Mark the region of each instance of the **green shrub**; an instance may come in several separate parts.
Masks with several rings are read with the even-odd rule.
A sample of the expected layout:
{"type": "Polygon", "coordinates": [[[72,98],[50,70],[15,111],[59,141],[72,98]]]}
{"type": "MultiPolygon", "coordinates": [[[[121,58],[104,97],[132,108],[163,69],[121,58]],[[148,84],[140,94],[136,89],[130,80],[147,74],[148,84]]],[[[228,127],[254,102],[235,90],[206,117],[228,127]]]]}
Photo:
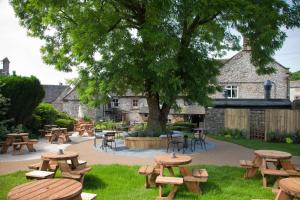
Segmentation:
{"type": "Polygon", "coordinates": [[[116,129],[119,123],[117,123],[113,121],[109,120],[111,121],[100,121],[96,123],[95,128],[98,129],[107,130],[116,129]]]}
{"type": "Polygon", "coordinates": [[[72,131],[74,126],[74,120],[70,119],[57,119],[55,122],[55,124],[59,126],[59,127],[66,128],[67,128],[68,131],[72,131]]]}
{"type": "Polygon", "coordinates": [[[41,124],[43,125],[50,124],[54,124],[55,120],[59,117],[59,113],[58,112],[51,104],[47,103],[40,103],[37,107],[34,112],[34,114],[40,116],[41,120],[41,124]]]}
{"type": "Polygon", "coordinates": [[[267,133],[267,140],[268,142],[279,143],[289,143],[300,144],[300,133],[297,132],[293,133],[288,133],[276,131],[272,131],[267,133]]]}
{"type": "Polygon", "coordinates": [[[247,138],[247,134],[246,130],[236,129],[226,129],[222,130],[219,134],[227,138],[242,139],[243,139],[247,138]]]}
{"type": "Polygon", "coordinates": [[[89,117],[88,116],[84,116],[83,120],[87,122],[92,122],[92,119],[89,117]]]}
{"type": "Polygon", "coordinates": [[[176,130],[186,132],[192,132],[195,127],[196,127],[195,124],[189,122],[179,121],[177,122],[176,122],[172,124],[168,124],[167,128],[169,129],[167,130],[176,130]]]}
{"type": "Polygon", "coordinates": [[[9,103],[8,109],[5,115],[6,119],[13,119],[12,125],[24,124],[29,121],[34,110],[39,104],[43,98],[45,93],[42,86],[37,78],[33,76],[29,77],[13,76],[0,76],[0,84],[2,84],[1,91],[2,95],[10,100],[9,103]]]}

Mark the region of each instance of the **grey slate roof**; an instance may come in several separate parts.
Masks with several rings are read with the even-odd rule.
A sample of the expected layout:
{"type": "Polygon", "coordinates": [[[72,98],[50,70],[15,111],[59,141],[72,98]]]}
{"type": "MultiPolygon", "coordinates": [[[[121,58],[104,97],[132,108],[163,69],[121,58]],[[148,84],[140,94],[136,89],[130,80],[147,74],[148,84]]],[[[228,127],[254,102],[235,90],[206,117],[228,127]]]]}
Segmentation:
{"type": "Polygon", "coordinates": [[[219,108],[227,108],[225,107],[232,108],[289,108],[291,107],[291,103],[289,99],[268,99],[270,100],[264,99],[214,99],[213,102],[214,107],[219,108]]]}
{"type": "Polygon", "coordinates": [[[51,103],[55,101],[63,92],[69,89],[71,89],[71,87],[67,85],[43,85],[44,90],[45,92],[45,96],[43,100],[43,102],[51,103]]]}

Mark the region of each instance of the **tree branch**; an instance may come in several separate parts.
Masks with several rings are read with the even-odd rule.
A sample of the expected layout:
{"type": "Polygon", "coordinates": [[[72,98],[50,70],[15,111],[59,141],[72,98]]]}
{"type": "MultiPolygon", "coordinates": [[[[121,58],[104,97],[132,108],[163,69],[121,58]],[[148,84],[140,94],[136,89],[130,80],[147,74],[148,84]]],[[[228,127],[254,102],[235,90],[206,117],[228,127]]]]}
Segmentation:
{"type": "Polygon", "coordinates": [[[121,18],[117,20],[107,31],[107,33],[108,33],[115,29],[119,23],[120,23],[122,19],[121,18]]]}
{"type": "Polygon", "coordinates": [[[71,17],[67,15],[64,11],[60,9],[60,12],[64,15],[62,17],[71,22],[75,24],[76,25],[78,25],[76,21],[71,17]]]}

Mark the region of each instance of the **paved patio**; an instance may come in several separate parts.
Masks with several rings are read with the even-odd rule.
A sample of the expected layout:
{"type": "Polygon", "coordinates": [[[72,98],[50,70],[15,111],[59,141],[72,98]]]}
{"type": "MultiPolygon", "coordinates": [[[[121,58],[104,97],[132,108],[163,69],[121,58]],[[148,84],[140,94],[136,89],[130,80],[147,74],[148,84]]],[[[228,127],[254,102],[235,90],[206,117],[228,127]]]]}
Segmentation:
{"type": "MultiPolygon", "coordinates": [[[[253,150],[234,144],[217,140],[211,139],[206,140],[216,146],[208,150],[207,152],[203,151],[199,153],[194,154],[190,154],[193,159],[193,164],[205,164],[220,165],[239,166],[239,159],[249,159],[253,158],[253,150]]],[[[154,164],[153,155],[147,156],[137,156],[121,155],[117,153],[109,153],[97,151],[93,145],[93,140],[89,139],[89,140],[73,144],[66,147],[66,150],[79,152],[80,158],[87,161],[89,165],[96,164],[120,164],[131,165],[154,164]]],[[[30,160],[22,161],[5,161],[4,163],[2,159],[0,161],[0,174],[3,174],[20,170],[27,170],[27,165],[34,163],[39,162],[39,159],[30,160]]],[[[300,156],[294,156],[293,161],[296,165],[300,166],[300,156]]]]}

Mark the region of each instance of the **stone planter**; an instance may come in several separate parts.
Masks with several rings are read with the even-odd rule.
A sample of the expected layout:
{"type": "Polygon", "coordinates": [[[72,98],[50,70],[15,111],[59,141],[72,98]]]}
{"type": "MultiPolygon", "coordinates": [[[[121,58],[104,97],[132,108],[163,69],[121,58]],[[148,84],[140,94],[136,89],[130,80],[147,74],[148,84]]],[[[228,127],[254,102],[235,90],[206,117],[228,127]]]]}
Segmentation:
{"type": "Polygon", "coordinates": [[[126,137],[125,139],[125,143],[126,147],[130,148],[143,149],[155,149],[166,148],[167,146],[167,138],[151,137],[126,137]]]}

